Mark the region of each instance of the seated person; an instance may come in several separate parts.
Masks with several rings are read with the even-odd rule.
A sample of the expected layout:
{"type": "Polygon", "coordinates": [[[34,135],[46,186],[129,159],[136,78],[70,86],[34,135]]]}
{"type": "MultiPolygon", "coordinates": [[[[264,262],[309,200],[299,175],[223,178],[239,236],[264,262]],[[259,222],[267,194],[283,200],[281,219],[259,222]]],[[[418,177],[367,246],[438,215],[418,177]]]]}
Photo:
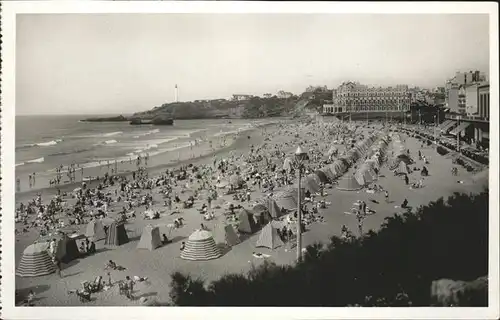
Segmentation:
{"type": "Polygon", "coordinates": [[[183,251],[185,248],[185,242],[182,242],[181,244],[180,251],[183,251]]]}
{"type": "Polygon", "coordinates": [[[109,260],[105,267],[105,269],[113,269],[113,270],[117,268],[117,266],[115,262],[111,260],[109,260]]]}
{"type": "Polygon", "coordinates": [[[90,244],[89,248],[88,249],[88,254],[92,254],[96,253],[96,246],[94,242],[92,241],[90,244]]]}
{"type": "Polygon", "coordinates": [[[408,202],[407,198],[406,200],[405,198],[402,204],[401,203],[401,208],[407,208],[408,202]]]}
{"type": "Polygon", "coordinates": [[[166,234],[163,234],[162,236],[163,240],[162,238],[162,243],[163,245],[173,242],[167,238],[166,234]]]}

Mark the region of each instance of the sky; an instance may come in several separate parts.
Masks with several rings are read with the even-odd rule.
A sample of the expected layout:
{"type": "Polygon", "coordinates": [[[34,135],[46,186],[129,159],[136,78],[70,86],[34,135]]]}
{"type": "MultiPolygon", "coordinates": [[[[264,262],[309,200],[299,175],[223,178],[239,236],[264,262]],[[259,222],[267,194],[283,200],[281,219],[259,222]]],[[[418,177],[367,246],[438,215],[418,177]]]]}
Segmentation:
{"type": "Polygon", "coordinates": [[[218,98],[230,98],[232,94],[254,94],[275,93],[280,90],[301,94],[308,85],[326,85],[330,88],[337,87],[342,81],[358,81],[366,85],[380,86],[404,84],[429,88],[442,85],[458,71],[479,70],[489,73],[489,21],[487,15],[457,14],[395,15],[329,14],[50,14],[18,15],[16,33],[16,114],[125,114],[146,110],[174,100],[174,85],[179,85],[179,101],[218,98]]]}

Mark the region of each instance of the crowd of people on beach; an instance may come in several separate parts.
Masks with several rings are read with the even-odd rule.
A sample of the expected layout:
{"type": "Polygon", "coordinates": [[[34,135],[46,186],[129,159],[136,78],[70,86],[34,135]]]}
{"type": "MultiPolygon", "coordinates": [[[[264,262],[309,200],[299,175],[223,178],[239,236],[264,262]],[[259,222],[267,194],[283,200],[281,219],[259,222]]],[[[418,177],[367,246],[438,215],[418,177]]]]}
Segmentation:
{"type": "MultiPolygon", "coordinates": [[[[279,124],[277,130],[269,132],[262,128],[263,144],[251,145],[244,152],[230,152],[227,156],[219,157],[214,156],[212,160],[203,164],[189,163],[176,168],[163,170],[160,174],[151,176],[147,168],[149,156],[136,157],[136,170],[128,175],[107,172],[90,186],[84,180],[79,188],[62,193],[58,188],[56,195],[43,202],[41,193],[26,203],[20,203],[16,209],[16,233],[25,233],[34,228],[42,238],[58,232],[69,233],[95,219],[134,223],[135,219],[152,220],[165,219],[170,220],[172,228],[177,229],[193,225],[186,210],[195,209],[207,221],[223,219],[226,223],[237,225],[239,217],[238,213],[240,208],[252,208],[257,204],[296,184],[298,176],[298,170],[293,158],[293,153],[298,144],[307,151],[308,159],[303,165],[303,174],[308,175],[333,162],[354,147],[355,143],[364,139],[381,128],[339,122],[331,123],[312,123],[297,122],[279,124]],[[278,137],[287,138],[275,142],[278,137]],[[329,152],[333,144],[335,149],[329,152]]],[[[305,232],[311,224],[324,222],[323,212],[331,205],[325,198],[336,182],[331,180],[329,183],[319,183],[320,189],[317,193],[306,190],[301,210],[302,216],[301,232],[305,232]]],[[[277,233],[284,243],[292,242],[297,232],[297,211],[280,208],[283,213],[277,233]]],[[[106,285],[100,276],[92,285],[85,284],[80,291],[76,291],[81,299],[88,301],[90,294],[112,287],[110,270],[127,270],[110,260],[105,267],[109,279],[106,285]]],[[[401,176],[405,185],[412,188],[423,188],[423,180],[429,173],[426,165],[429,161],[420,149],[417,158],[424,163],[422,169],[416,168],[401,176]],[[411,171],[420,171],[421,178],[417,183],[410,180],[411,171]]],[[[147,277],[132,278],[128,276],[119,283],[119,291],[132,300],[135,282],[147,281],[147,277]]],[[[368,215],[376,213],[363,201],[359,201],[352,212],[356,217],[361,234],[363,221],[368,215]]],[[[380,183],[374,182],[365,187],[367,193],[383,193],[385,200],[389,203],[389,194],[380,183]]],[[[82,255],[96,254],[96,244],[87,238],[80,245],[82,255]]],[[[353,234],[345,225],[341,227],[342,237],[349,237],[353,234]]],[[[49,245],[49,250],[54,258],[56,240],[52,239],[49,245]]],[[[167,235],[163,234],[162,245],[173,245],[167,235]]],[[[67,171],[73,175],[78,166],[70,165],[67,171]]],[[[403,200],[401,208],[409,207],[408,199],[403,200]]],[[[181,241],[179,250],[184,250],[186,243],[181,241]]],[[[57,269],[60,275],[61,265],[57,259],[53,262],[60,265],[57,269]]],[[[209,230],[204,222],[199,229],[209,230]]],[[[357,170],[358,163],[354,163],[352,169],[357,170]]],[[[369,158],[364,156],[359,161],[369,158]]]]}

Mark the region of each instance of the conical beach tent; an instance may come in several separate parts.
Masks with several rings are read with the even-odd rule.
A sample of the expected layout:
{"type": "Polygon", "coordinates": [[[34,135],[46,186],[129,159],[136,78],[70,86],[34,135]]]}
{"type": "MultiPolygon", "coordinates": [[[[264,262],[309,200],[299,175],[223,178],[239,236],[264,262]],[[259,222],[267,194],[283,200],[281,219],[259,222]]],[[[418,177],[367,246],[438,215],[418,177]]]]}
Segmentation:
{"type": "Polygon", "coordinates": [[[16,275],[22,277],[34,277],[51,274],[55,272],[56,270],[55,266],[52,260],[47,251],[49,246],[48,243],[36,243],[30,245],[24,250],[23,255],[16,271],[16,275]]]}
{"type": "Polygon", "coordinates": [[[241,241],[237,235],[232,225],[226,225],[221,223],[217,225],[214,229],[214,239],[217,244],[219,243],[228,245],[229,246],[233,246],[238,244],[242,242],[241,241]]]}
{"type": "Polygon", "coordinates": [[[146,249],[151,251],[161,246],[162,242],[161,240],[159,227],[153,227],[152,225],[148,225],[144,227],[140,240],[137,246],[138,249],[146,249]]]}
{"type": "Polygon", "coordinates": [[[341,180],[340,179],[336,189],[347,191],[355,191],[360,190],[364,187],[363,186],[359,184],[356,180],[353,175],[349,175],[341,180]]]}
{"type": "Polygon", "coordinates": [[[271,217],[275,219],[280,217],[283,215],[281,209],[276,202],[276,201],[271,198],[268,198],[266,201],[268,211],[271,217]]]}
{"type": "Polygon", "coordinates": [[[105,240],[105,245],[119,246],[121,245],[129,242],[129,239],[126,231],[125,226],[123,223],[113,222],[109,227],[107,236],[105,240]]]}
{"type": "Polygon", "coordinates": [[[214,240],[211,233],[205,230],[197,230],[189,236],[187,243],[186,241],[184,250],[182,250],[180,256],[182,259],[195,261],[216,259],[220,257],[221,253],[214,240]]]}
{"type": "Polygon", "coordinates": [[[258,228],[257,227],[254,220],[253,215],[252,213],[251,213],[244,208],[240,210],[239,215],[238,231],[242,233],[252,234],[256,232],[258,228]]]}
{"type": "MultiPolygon", "coordinates": [[[[252,211],[254,215],[257,219],[260,225],[264,225],[268,223],[268,222],[272,220],[272,217],[266,205],[266,204],[259,203],[253,207],[252,211]]],[[[267,199],[266,202],[267,204],[267,199]]]]}
{"type": "Polygon", "coordinates": [[[93,239],[93,241],[98,241],[106,238],[106,235],[104,229],[103,224],[101,220],[97,219],[98,220],[91,220],[88,224],[87,226],[85,235],[88,237],[93,239]]]}
{"type": "Polygon", "coordinates": [[[283,245],[283,243],[278,234],[277,229],[273,227],[271,223],[268,223],[261,231],[259,237],[256,244],[256,247],[266,247],[270,249],[274,249],[283,245]]]}
{"type": "MultiPolygon", "coordinates": [[[[283,208],[287,210],[291,210],[297,207],[296,195],[295,197],[293,193],[294,193],[291,189],[290,191],[285,191],[278,193],[274,196],[274,199],[276,203],[280,209],[283,208]]],[[[302,192],[300,193],[304,194],[303,190],[301,190],[302,192]]]]}

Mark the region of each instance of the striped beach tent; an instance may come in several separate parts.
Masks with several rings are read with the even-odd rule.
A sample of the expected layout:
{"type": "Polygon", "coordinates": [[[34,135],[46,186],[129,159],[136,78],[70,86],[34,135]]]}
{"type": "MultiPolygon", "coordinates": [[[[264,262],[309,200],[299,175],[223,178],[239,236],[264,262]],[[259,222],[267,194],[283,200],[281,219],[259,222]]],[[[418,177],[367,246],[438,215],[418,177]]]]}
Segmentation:
{"type": "Polygon", "coordinates": [[[43,242],[45,243],[36,243],[29,246],[24,250],[23,255],[16,271],[16,275],[22,277],[34,277],[46,275],[56,272],[55,266],[52,260],[47,251],[49,247],[49,243],[43,242]]]}
{"type": "Polygon", "coordinates": [[[109,227],[107,235],[105,241],[105,245],[118,246],[129,242],[129,239],[125,227],[124,223],[113,222],[109,227]]]}
{"type": "Polygon", "coordinates": [[[215,259],[220,257],[221,253],[212,235],[209,231],[203,230],[195,230],[189,237],[186,243],[184,248],[181,252],[180,257],[186,260],[199,261],[215,259]]]}

